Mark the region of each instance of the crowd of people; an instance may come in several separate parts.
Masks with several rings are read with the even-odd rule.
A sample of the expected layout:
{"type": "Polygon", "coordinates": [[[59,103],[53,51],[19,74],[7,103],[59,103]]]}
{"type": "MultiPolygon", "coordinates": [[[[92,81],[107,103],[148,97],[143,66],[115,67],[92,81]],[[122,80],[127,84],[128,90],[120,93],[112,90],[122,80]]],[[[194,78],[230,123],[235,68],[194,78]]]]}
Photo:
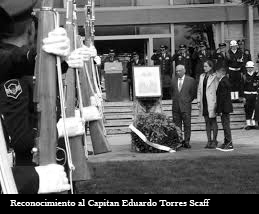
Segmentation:
{"type": "Polygon", "coordinates": [[[233,102],[242,102],[244,105],[246,120],[245,130],[255,129],[259,129],[259,74],[255,67],[255,65],[251,58],[248,50],[243,51],[236,40],[230,41],[230,49],[227,53],[225,50],[226,44],[220,44],[219,50],[215,53],[213,58],[207,58],[205,52],[193,53],[194,58],[199,58],[200,62],[196,64],[196,71],[192,77],[189,69],[189,64],[181,63],[176,62],[176,77],[172,79],[172,83],[171,88],[173,104],[172,112],[174,121],[177,126],[181,128],[183,122],[185,140],[184,138],[183,147],[190,148],[191,120],[192,101],[197,97],[197,103],[200,115],[204,117],[206,126],[207,142],[204,148],[212,149],[216,149],[224,151],[233,151],[233,145],[230,124],[230,115],[233,111],[233,102]],[[217,116],[220,116],[224,132],[224,142],[220,147],[217,140],[218,132],[217,116]]]}

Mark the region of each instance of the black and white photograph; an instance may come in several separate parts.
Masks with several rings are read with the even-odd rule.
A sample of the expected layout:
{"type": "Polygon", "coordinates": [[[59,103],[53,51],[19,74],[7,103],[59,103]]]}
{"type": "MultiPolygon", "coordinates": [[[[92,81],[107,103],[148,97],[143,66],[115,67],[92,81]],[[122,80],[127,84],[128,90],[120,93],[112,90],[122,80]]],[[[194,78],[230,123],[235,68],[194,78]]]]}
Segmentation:
{"type": "Polygon", "coordinates": [[[0,189],[1,195],[28,194],[41,195],[45,198],[13,198],[7,201],[7,206],[82,206],[98,208],[111,207],[173,207],[178,206],[193,207],[215,207],[228,199],[220,196],[216,199],[215,195],[228,195],[259,194],[259,0],[0,0],[0,189]],[[81,198],[65,201],[60,197],[76,195],[81,198]]]}

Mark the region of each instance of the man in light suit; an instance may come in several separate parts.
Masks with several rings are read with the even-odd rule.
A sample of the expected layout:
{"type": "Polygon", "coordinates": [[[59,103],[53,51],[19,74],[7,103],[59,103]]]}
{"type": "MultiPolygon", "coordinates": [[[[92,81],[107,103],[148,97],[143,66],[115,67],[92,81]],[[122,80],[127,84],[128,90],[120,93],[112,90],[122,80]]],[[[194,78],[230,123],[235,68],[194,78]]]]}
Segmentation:
{"type": "Polygon", "coordinates": [[[197,91],[197,85],[195,79],[189,76],[185,75],[186,70],[184,65],[178,65],[176,68],[176,77],[172,82],[171,93],[172,91],[172,99],[173,103],[172,108],[173,120],[176,125],[177,126],[182,129],[182,123],[184,126],[184,138],[183,147],[188,149],[192,147],[190,146],[191,126],[191,120],[192,102],[194,99],[196,95],[197,91]]]}

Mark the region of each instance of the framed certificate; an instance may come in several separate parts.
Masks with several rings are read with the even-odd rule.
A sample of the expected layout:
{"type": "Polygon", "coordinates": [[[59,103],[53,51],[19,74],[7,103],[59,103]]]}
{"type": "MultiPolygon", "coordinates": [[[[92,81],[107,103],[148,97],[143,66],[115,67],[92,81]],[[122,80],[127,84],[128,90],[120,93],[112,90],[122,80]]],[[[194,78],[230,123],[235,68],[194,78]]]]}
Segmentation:
{"type": "Polygon", "coordinates": [[[160,67],[158,66],[136,66],[134,67],[133,68],[133,76],[134,90],[134,94],[136,98],[150,98],[155,97],[157,98],[162,96],[161,86],[160,67]]]}

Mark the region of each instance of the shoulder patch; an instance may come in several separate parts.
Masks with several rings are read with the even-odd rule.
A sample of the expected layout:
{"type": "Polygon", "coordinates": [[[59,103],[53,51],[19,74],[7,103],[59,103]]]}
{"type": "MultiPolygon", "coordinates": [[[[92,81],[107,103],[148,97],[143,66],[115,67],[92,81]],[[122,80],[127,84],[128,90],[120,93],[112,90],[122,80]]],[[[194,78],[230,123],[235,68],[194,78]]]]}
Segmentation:
{"type": "Polygon", "coordinates": [[[5,81],[4,87],[6,94],[7,97],[11,97],[12,98],[17,99],[22,92],[22,88],[20,83],[19,80],[15,79],[11,79],[13,80],[10,80],[6,82],[5,81]]]}

